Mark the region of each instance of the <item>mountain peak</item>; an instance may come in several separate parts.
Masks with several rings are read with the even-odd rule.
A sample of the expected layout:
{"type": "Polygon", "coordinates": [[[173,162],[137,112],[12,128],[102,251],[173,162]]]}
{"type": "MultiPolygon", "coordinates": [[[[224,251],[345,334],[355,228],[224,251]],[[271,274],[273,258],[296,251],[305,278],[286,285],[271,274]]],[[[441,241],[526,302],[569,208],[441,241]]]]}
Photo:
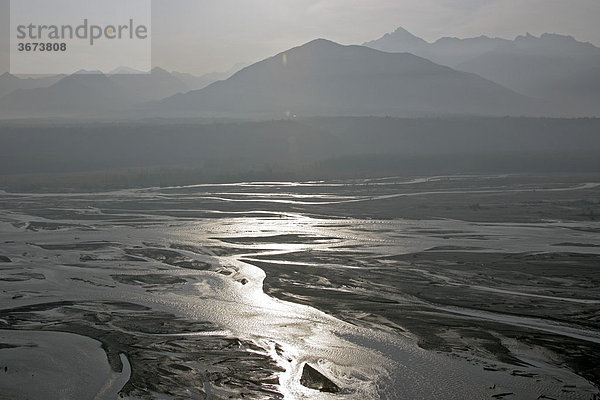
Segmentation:
{"type": "Polygon", "coordinates": [[[340,45],[340,44],[327,39],[322,38],[318,38],[308,42],[301,46],[299,47],[317,47],[315,46],[324,47],[326,46],[331,47],[339,47],[343,45],[340,45]]]}
{"type": "Polygon", "coordinates": [[[526,51],[530,54],[550,56],[550,55],[568,57],[596,57],[600,56],[600,49],[589,42],[581,42],[569,35],[553,33],[545,33],[538,37],[528,34],[516,37],[513,43],[522,51],[526,51]]]}
{"type": "Polygon", "coordinates": [[[539,38],[535,36],[528,32],[524,35],[521,35],[517,36],[514,40],[515,43],[517,43],[521,41],[533,41],[539,39],[539,38]]]}
{"type": "Polygon", "coordinates": [[[595,47],[593,43],[587,42],[581,42],[577,40],[577,39],[570,35],[565,35],[554,33],[543,33],[540,38],[542,41],[553,42],[568,45],[581,45],[595,47]]]}
{"type": "Polygon", "coordinates": [[[155,67],[149,72],[152,74],[162,74],[171,75],[168,71],[160,67],[155,67]]]}
{"type": "Polygon", "coordinates": [[[569,35],[565,35],[554,33],[543,33],[540,38],[545,39],[556,39],[572,41],[576,41],[574,37],[569,35]]]}
{"type": "MultiPolygon", "coordinates": [[[[301,45],[287,50],[282,53],[289,55],[300,52],[308,52],[321,54],[325,54],[336,50],[337,49],[348,47],[332,41],[323,38],[319,38],[310,41],[301,45]]],[[[281,55],[275,56],[277,57],[281,55]]]]}
{"type": "Polygon", "coordinates": [[[392,35],[401,36],[399,35],[421,39],[419,38],[407,30],[402,27],[398,27],[395,31],[390,34],[392,35]]]}
{"type": "Polygon", "coordinates": [[[406,115],[479,113],[504,115],[525,101],[521,96],[476,76],[455,71],[414,55],[405,53],[395,54],[379,51],[361,46],[347,46],[323,39],[317,39],[256,63],[225,80],[213,84],[199,90],[173,96],[158,103],[155,109],[161,112],[184,114],[267,116],[285,115],[288,111],[298,115],[406,115]]]}
{"type": "Polygon", "coordinates": [[[387,33],[380,38],[363,44],[368,47],[384,51],[394,51],[397,49],[402,49],[400,51],[413,52],[417,49],[427,46],[429,43],[422,39],[414,35],[402,27],[398,27],[394,32],[387,33]]]}
{"type": "Polygon", "coordinates": [[[76,84],[74,85],[85,84],[99,84],[109,81],[109,77],[99,71],[87,71],[81,72],[77,72],[66,76],[58,81],[54,85],[69,85],[76,84]]]}
{"type": "Polygon", "coordinates": [[[383,35],[394,39],[395,40],[401,40],[408,44],[426,44],[426,41],[416,36],[402,27],[398,27],[394,32],[383,35]]]}

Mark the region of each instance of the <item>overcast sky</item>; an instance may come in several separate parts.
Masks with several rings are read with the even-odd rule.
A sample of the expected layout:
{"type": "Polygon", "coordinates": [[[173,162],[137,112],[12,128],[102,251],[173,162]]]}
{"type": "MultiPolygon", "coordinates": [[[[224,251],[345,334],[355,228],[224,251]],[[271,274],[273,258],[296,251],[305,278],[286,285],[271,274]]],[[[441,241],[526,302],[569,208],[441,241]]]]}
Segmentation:
{"type": "MultiPolygon", "coordinates": [[[[401,26],[418,36],[430,41],[446,36],[465,37],[484,35],[511,38],[527,32],[537,35],[547,32],[569,34],[582,41],[589,41],[600,47],[600,0],[153,0],[153,64],[167,69],[200,74],[206,72],[227,70],[235,63],[257,61],[284,50],[320,37],[346,44],[359,44],[379,37],[401,26]]],[[[0,0],[0,72],[8,71],[9,0],[0,0]]]]}

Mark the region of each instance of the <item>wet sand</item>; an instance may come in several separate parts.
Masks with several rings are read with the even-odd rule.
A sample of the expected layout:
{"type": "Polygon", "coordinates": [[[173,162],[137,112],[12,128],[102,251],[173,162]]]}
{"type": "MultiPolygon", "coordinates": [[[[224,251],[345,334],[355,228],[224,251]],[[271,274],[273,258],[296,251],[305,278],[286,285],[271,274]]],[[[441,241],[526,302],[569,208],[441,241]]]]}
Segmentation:
{"type": "MultiPolygon", "coordinates": [[[[107,399],[119,391],[124,398],[406,398],[560,398],[590,399],[599,394],[600,314],[600,226],[593,216],[600,211],[600,179],[589,177],[502,177],[454,177],[294,183],[252,183],[141,189],[99,193],[43,194],[0,194],[0,332],[8,332],[0,356],[16,365],[33,364],[41,353],[17,351],[12,347],[16,332],[28,335],[39,350],[51,340],[42,335],[77,335],[104,351],[87,362],[104,371],[97,379],[112,382],[107,399]],[[339,393],[322,392],[301,384],[307,363],[339,388],[339,393]]],[[[1,379],[1,391],[24,399],[20,381],[1,379]]],[[[88,393],[103,391],[91,385],[88,393]]]]}
{"type": "Polygon", "coordinates": [[[7,399],[25,399],[58,398],[81,399],[87,398],[106,399],[116,399],[121,389],[130,378],[131,369],[124,355],[120,355],[121,368],[118,372],[112,370],[105,353],[101,347],[101,343],[84,336],[61,332],[33,331],[0,330],[0,349],[2,356],[0,363],[0,386],[2,390],[0,398],[7,399]]]}

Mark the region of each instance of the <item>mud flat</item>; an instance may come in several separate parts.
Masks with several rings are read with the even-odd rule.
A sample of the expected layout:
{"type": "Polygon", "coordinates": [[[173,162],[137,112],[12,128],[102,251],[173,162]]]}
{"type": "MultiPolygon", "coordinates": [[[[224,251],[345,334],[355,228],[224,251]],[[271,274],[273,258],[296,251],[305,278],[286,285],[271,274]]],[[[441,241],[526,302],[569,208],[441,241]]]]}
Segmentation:
{"type": "Polygon", "coordinates": [[[0,361],[0,392],[15,398],[36,397],[27,385],[28,371],[39,377],[39,391],[59,379],[66,389],[84,385],[76,397],[169,399],[174,398],[251,398],[255,399],[538,398],[593,399],[599,395],[600,375],[600,251],[596,216],[600,201],[600,185],[591,177],[435,177],[430,178],[321,182],[246,183],[129,190],[99,193],[41,194],[0,193],[0,253],[7,261],[0,262],[0,361]],[[56,353],[55,362],[57,369],[43,358],[56,353]],[[86,364],[84,368],[71,361],[74,357],[86,364]],[[69,349],[65,342],[78,344],[69,349]]]}
{"type": "Polygon", "coordinates": [[[3,311],[0,318],[5,321],[4,327],[13,329],[0,331],[2,359],[10,373],[4,373],[0,382],[4,393],[11,393],[10,398],[61,398],[65,392],[71,398],[117,398],[117,392],[123,396],[136,398],[161,393],[177,398],[199,398],[208,393],[219,397],[240,396],[280,398],[275,385],[278,381],[275,373],[280,371],[275,362],[257,347],[223,335],[210,323],[183,321],[172,315],[153,311],[148,307],[127,303],[108,302],[65,302],[38,304],[3,311]],[[55,385],[57,381],[63,383],[64,387],[55,385]],[[22,349],[17,355],[13,349],[22,349]]]}
{"type": "MultiPolygon", "coordinates": [[[[453,252],[421,252],[392,257],[371,257],[371,268],[364,268],[366,256],[362,254],[360,279],[355,279],[355,270],[339,266],[351,265],[357,262],[346,255],[328,255],[329,267],[310,267],[309,276],[301,283],[291,278],[308,267],[297,260],[302,259],[298,253],[289,256],[294,261],[281,265],[282,255],[273,256],[278,262],[250,261],[267,272],[265,284],[268,293],[286,300],[308,304],[354,323],[380,328],[384,326],[403,335],[414,337],[422,348],[450,353],[475,355],[507,363],[515,374],[524,373],[520,368],[532,366],[534,359],[549,364],[559,363],[596,384],[600,384],[600,314],[600,297],[595,293],[600,284],[600,255],[475,253],[457,251],[453,252]]],[[[320,255],[311,253],[305,256],[311,260],[320,255]]]]}
{"type": "Polygon", "coordinates": [[[121,366],[117,372],[112,370],[100,343],[85,336],[61,332],[0,330],[0,386],[2,390],[0,398],[7,399],[58,398],[84,398],[113,399],[117,397],[120,390],[130,378],[131,369],[125,355],[118,356],[121,366]]]}

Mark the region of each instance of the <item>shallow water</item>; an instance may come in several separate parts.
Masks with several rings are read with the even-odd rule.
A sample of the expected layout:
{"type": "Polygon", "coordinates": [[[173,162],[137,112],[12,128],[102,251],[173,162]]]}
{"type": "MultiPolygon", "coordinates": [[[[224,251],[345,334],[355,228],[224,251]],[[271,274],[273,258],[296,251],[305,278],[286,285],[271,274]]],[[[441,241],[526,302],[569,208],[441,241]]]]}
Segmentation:
{"type": "Polygon", "coordinates": [[[594,178],[481,176],[320,182],[247,183],[125,190],[100,193],[38,194],[0,193],[0,254],[12,261],[1,263],[0,328],[39,331],[65,331],[103,341],[114,374],[123,374],[122,353],[131,363],[132,377],[121,393],[126,397],[237,397],[242,393],[251,398],[505,398],[592,398],[600,375],[593,367],[599,344],[600,224],[593,218],[593,208],[598,208],[600,189],[594,178]],[[316,367],[341,388],[341,394],[322,393],[299,384],[303,363],[316,367]]]}

